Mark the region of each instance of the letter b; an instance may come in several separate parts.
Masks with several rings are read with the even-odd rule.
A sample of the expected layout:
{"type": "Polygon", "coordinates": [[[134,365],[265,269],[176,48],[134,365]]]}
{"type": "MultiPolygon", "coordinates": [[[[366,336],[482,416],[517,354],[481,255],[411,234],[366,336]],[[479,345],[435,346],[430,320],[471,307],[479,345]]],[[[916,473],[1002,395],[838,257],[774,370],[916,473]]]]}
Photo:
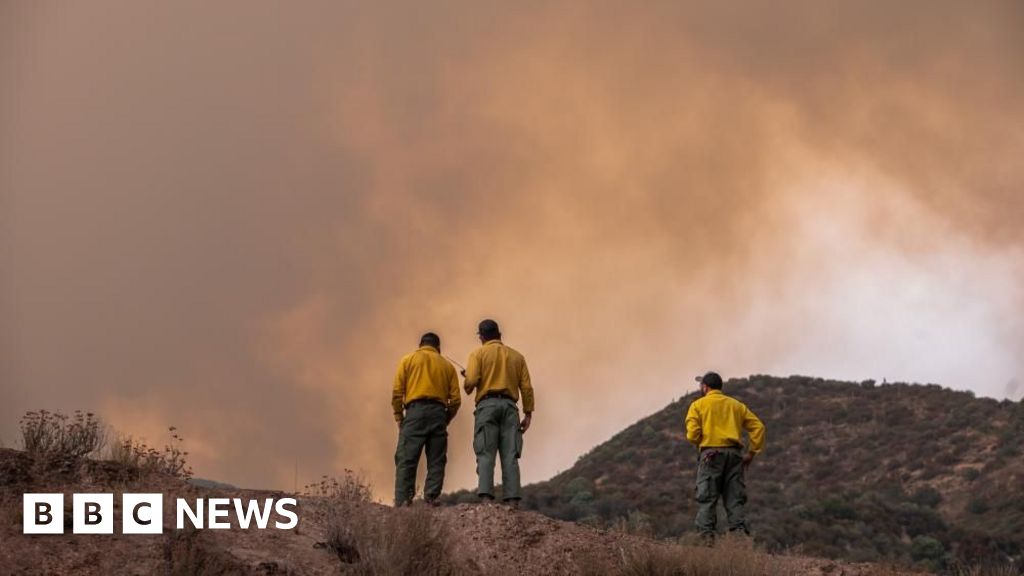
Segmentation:
{"type": "Polygon", "coordinates": [[[100,513],[100,506],[96,503],[86,502],[85,521],[85,525],[94,525],[99,524],[102,520],[102,516],[100,513]]]}
{"type": "Polygon", "coordinates": [[[113,494],[73,494],[73,532],[77,534],[112,534],[114,529],[113,514],[113,494]]]}
{"type": "Polygon", "coordinates": [[[40,502],[35,504],[36,514],[35,522],[37,525],[44,524],[49,524],[52,522],[51,505],[44,502],[40,502]]]}
{"type": "Polygon", "coordinates": [[[23,497],[23,534],[63,534],[64,530],[63,505],[63,494],[25,493],[23,497]]]}

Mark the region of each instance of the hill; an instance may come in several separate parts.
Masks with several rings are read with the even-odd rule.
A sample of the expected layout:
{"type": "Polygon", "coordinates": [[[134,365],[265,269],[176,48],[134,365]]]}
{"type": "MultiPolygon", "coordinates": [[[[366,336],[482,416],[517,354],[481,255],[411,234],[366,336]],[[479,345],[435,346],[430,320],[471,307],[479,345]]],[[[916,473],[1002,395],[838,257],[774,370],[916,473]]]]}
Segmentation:
{"type": "MultiPolygon", "coordinates": [[[[860,561],[892,561],[937,569],[947,568],[958,562],[1022,561],[1024,542],[1024,462],[1019,451],[1024,442],[1024,406],[1019,402],[989,400],[931,385],[848,383],[801,377],[781,378],[758,376],[726,382],[724,390],[747,404],[768,425],[767,449],[748,471],[749,514],[756,541],[767,550],[796,550],[809,555],[860,561]]],[[[571,469],[525,489],[524,506],[555,518],[600,526],[620,524],[647,526],[659,537],[678,537],[693,529],[696,450],[685,441],[684,415],[697,394],[692,393],[632,425],[581,457],[571,469]]],[[[471,498],[465,493],[452,496],[455,501],[471,498]]]]}
{"type": "Polygon", "coordinates": [[[140,473],[116,462],[87,460],[53,469],[42,465],[24,452],[0,449],[0,574],[165,575],[463,575],[569,575],[659,574],[685,576],[724,575],[744,576],[845,574],[851,576],[885,576],[897,573],[891,569],[789,556],[775,557],[754,551],[746,541],[724,542],[724,550],[686,547],[616,531],[607,531],[496,505],[460,505],[437,508],[423,506],[395,509],[371,502],[369,488],[350,476],[337,480],[325,479],[299,497],[299,524],[296,530],[241,530],[232,515],[230,530],[174,530],[174,510],[164,505],[165,532],[153,535],[22,535],[21,494],[28,492],[62,492],[68,504],[72,492],[113,492],[117,503],[124,492],[163,493],[167,503],[172,498],[281,498],[283,493],[198,486],[178,476],[159,473],[140,473]]]}

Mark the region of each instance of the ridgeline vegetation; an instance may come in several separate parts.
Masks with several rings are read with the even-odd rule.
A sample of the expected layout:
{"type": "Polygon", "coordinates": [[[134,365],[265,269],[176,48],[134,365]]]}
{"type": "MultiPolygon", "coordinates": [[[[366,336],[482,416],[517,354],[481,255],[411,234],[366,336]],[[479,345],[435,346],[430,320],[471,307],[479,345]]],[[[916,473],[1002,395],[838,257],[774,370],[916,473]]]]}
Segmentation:
{"type": "MultiPolygon", "coordinates": [[[[891,562],[933,570],[954,571],[966,565],[1021,565],[1024,546],[1024,404],[987,399],[933,385],[850,383],[803,377],[755,376],[726,382],[724,391],[746,403],[768,426],[767,448],[748,471],[748,516],[759,548],[859,562],[891,562]]],[[[693,531],[696,451],[685,439],[684,416],[696,392],[639,421],[579,458],[575,465],[548,481],[526,487],[522,506],[555,518],[609,528],[616,527],[664,538],[684,538],[693,531]]],[[[451,501],[472,500],[471,492],[449,495],[451,501]]]]}

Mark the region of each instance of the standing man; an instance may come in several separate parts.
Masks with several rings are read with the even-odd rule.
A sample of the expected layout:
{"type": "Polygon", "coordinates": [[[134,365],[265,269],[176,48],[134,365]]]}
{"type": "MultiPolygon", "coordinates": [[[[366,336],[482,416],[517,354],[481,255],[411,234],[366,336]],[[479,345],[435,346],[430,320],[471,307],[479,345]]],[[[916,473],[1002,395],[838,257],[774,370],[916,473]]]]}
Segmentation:
{"type": "Polygon", "coordinates": [[[697,475],[696,498],[698,505],[696,524],[706,544],[713,545],[715,536],[717,516],[717,501],[722,497],[730,532],[741,531],[749,536],[744,507],[747,499],[744,475],[746,469],[763,447],[765,440],[765,427],[755,414],[742,403],[722,393],[722,379],[717,373],[709,372],[703,376],[697,377],[703,397],[696,400],[690,405],[686,418],[687,440],[697,446],[700,451],[697,475]],[[742,430],[749,435],[749,450],[743,454],[742,430]]]}
{"type": "Polygon", "coordinates": [[[503,500],[515,507],[521,498],[519,461],[522,451],[522,436],[530,427],[534,405],[534,394],[526,362],[522,354],[503,344],[498,324],[493,320],[487,319],[479,322],[478,333],[482,346],[470,354],[464,376],[467,395],[476,391],[475,399],[476,403],[473,447],[477,459],[478,495],[482,501],[494,499],[494,471],[496,455],[500,455],[502,475],[503,500]],[[520,421],[517,403],[521,395],[525,417],[520,421]]]}
{"type": "Polygon", "coordinates": [[[403,357],[399,364],[393,386],[392,405],[399,432],[398,444],[395,455],[396,474],[395,487],[395,506],[410,505],[414,496],[417,466],[425,447],[427,470],[423,497],[428,504],[437,505],[442,490],[447,456],[447,426],[457,412],[461,401],[455,368],[440,353],[440,337],[428,332],[421,337],[419,349],[403,357]]]}

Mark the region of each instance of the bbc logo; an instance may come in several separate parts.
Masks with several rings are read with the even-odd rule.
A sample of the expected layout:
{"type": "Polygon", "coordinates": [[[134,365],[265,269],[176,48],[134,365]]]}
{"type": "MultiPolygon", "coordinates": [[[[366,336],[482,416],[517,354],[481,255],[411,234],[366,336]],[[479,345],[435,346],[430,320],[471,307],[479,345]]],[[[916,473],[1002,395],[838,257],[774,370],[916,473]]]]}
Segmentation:
{"type": "MultiPolygon", "coordinates": [[[[114,506],[113,493],[75,493],[72,500],[72,531],[76,534],[114,534],[114,506]]],[[[65,529],[64,522],[64,495],[60,493],[23,494],[23,534],[63,534],[65,529]]],[[[163,494],[134,494],[124,493],[122,500],[121,529],[122,534],[161,534],[163,530],[163,494]]]]}
{"type": "MultiPolygon", "coordinates": [[[[196,529],[231,529],[230,515],[234,512],[236,523],[240,529],[247,530],[252,526],[261,530],[267,529],[275,515],[278,519],[273,523],[274,529],[293,530],[298,526],[297,500],[293,498],[266,498],[262,500],[234,498],[198,498],[193,502],[177,497],[173,506],[177,530],[183,530],[189,525],[196,529]]],[[[72,498],[72,529],[74,534],[113,534],[115,525],[114,495],[109,493],[76,494],[72,498]]],[[[23,534],[63,534],[65,530],[64,514],[65,496],[60,493],[36,493],[23,496],[23,534]]],[[[121,519],[121,534],[161,534],[163,530],[163,507],[164,498],[162,494],[134,494],[126,493],[122,495],[121,519]]]]}

